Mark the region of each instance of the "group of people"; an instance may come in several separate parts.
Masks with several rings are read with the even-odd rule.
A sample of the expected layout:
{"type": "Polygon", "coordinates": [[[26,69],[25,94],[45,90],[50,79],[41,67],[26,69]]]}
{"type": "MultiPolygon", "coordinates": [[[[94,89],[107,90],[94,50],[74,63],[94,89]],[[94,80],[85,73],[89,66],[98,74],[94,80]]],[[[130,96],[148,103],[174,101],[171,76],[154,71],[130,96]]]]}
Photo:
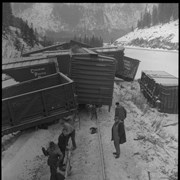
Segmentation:
{"type": "MultiPolygon", "coordinates": [[[[65,176],[61,172],[65,171],[65,166],[64,162],[65,154],[66,150],[68,150],[68,142],[71,137],[72,143],[72,150],[76,150],[75,132],[76,132],[74,127],[70,124],[67,118],[63,118],[61,122],[61,124],[63,128],[61,133],[58,138],[58,142],[57,144],[52,141],[49,143],[49,147],[46,149],[42,146],[42,151],[45,156],[48,156],[48,160],[47,162],[50,167],[51,177],[50,175],[50,180],[64,180],[65,176]],[[59,167],[59,173],[57,170],[59,167]]],[[[114,141],[114,145],[116,152],[112,152],[115,156],[115,158],[119,158],[120,156],[120,144],[122,144],[126,142],[126,137],[124,125],[124,121],[126,117],[126,111],[124,107],[119,104],[119,102],[116,102],[115,114],[114,121],[115,121],[112,127],[112,139],[110,140],[114,141]]]]}
{"type": "Polygon", "coordinates": [[[49,146],[46,150],[43,146],[42,149],[42,151],[45,156],[48,156],[48,160],[47,162],[50,168],[50,174],[51,172],[50,180],[64,180],[65,178],[62,172],[65,171],[65,166],[64,162],[65,154],[66,150],[68,150],[68,142],[71,137],[72,143],[72,150],[74,150],[76,149],[75,132],[75,128],[67,121],[71,119],[63,118],[61,122],[61,124],[63,128],[61,133],[58,138],[58,142],[57,144],[53,142],[54,141],[49,142],[49,146]],[[58,171],[58,167],[59,169],[61,171],[58,171]]]}

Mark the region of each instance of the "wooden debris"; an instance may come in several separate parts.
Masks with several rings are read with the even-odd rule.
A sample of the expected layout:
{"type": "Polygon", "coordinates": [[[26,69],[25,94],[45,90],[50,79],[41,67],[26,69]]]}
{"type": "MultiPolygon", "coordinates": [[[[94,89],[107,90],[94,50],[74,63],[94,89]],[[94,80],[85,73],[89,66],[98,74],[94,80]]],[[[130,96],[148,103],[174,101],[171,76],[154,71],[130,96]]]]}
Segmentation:
{"type": "Polygon", "coordinates": [[[137,152],[133,154],[133,156],[136,155],[141,155],[139,154],[141,153],[137,152]]]}
{"type": "Polygon", "coordinates": [[[145,136],[141,135],[137,135],[139,136],[136,138],[133,139],[135,140],[140,140],[145,139],[145,136]]]}
{"type": "Polygon", "coordinates": [[[177,150],[178,150],[178,147],[170,146],[167,147],[177,150]]]}
{"type": "Polygon", "coordinates": [[[147,170],[148,174],[149,180],[151,180],[150,172],[148,171],[147,170]]]}
{"type": "Polygon", "coordinates": [[[65,177],[66,179],[69,174],[71,170],[70,160],[71,154],[71,150],[68,150],[67,152],[66,165],[65,173],[65,177]]]}
{"type": "Polygon", "coordinates": [[[174,126],[178,124],[178,122],[174,123],[165,125],[163,125],[163,127],[174,126]]]}

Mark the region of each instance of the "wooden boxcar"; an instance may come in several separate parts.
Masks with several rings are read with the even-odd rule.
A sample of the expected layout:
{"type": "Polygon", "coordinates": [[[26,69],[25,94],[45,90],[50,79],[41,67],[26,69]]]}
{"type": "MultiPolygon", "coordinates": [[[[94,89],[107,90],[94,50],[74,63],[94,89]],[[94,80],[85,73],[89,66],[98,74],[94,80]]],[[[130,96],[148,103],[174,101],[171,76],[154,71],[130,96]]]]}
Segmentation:
{"type": "Polygon", "coordinates": [[[67,76],[71,75],[70,74],[71,60],[71,51],[69,50],[62,50],[58,51],[47,51],[42,54],[46,55],[48,58],[55,57],[57,60],[57,62],[60,73],[61,72],[67,76]]]}
{"type": "Polygon", "coordinates": [[[168,73],[164,71],[142,71],[141,79],[139,81],[141,90],[150,103],[155,107],[157,107],[160,112],[169,113],[178,113],[178,78],[175,77],[168,73]]]}
{"type": "Polygon", "coordinates": [[[35,126],[49,122],[50,122],[60,117],[73,113],[76,109],[77,104],[74,92],[73,81],[61,73],[54,74],[43,77],[36,79],[31,80],[4,88],[2,90],[2,135],[10,133],[16,131],[25,129],[30,127],[35,126]]]}
{"type": "Polygon", "coordinates": [[[131,58],[126,56],[124,56],[124,47],[121,47],[116,46],[112,47],[105,47],[89,48],[89,49],[101,54],[102,54],[115,58],[117,62],[116,69],[116,71],[115,76],[122,79],[126,81],[133,81],[137,72],[137,71],[139,64],[140,61],[136,59],[131,58]]]}
{"type": "Polygon", "coordinates": [[[118,66],[117,69],[116,73],[116,77],[118,77],[125,80],[126,81],[133,81],[136,75],[139,65],[140,61],[136,59],[125,56],[123,58],[123,66],[118,66]]]}
{"type": "Polygon", "coordinates": [[[80,49],[77,49],[79,50],[72,52],[71,67],[70,78],[74,80],[75,84],[76,93],[78,97],[78,103],[80,104],[84,104],[105,105],[109,105],[109,111],[112,104],[113,94],[114,81],[116,66],[116,62],[114,58],[109,57],[100,55],[88,49],[84,48],[80,49]]]}

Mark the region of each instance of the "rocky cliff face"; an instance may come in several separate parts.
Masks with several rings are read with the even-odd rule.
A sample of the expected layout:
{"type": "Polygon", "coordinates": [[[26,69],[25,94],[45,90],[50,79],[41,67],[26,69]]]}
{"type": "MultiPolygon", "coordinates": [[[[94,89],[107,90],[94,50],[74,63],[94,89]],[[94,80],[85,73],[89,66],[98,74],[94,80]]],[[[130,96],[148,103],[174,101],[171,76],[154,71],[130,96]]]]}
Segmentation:
{"type": "MultiPolygon", "coordinates": [[[[118,3],[114,4],[108,3],[12,3],[13,14],[26,20],[35,27],[38,31],[42,33],[50,36],[54,35],[54,39],[60,36],[65,36],[69,37],[74,35],[83,34],[91,35],[93,34],[97,35],[101,35],[105,41],[109,41],[113,39],[117,39],[125,34],[130,30],[132,26],[136,27],[137,20],[140,16],[140,14],[144,9],[146,5],[145,3],[118,3]]],[[[153,4],[150,4],[149,7],[151,8],[153,4]]]]}

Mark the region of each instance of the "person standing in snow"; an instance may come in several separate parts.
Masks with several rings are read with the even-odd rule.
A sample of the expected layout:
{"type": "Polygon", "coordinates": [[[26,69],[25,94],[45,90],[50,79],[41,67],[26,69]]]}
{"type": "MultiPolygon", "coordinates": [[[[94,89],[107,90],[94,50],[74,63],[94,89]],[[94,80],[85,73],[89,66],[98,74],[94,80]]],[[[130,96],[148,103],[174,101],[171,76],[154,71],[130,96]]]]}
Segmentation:
{"type": "Polygon", "coordinates": [[[115,123],[113,124],[112,131],[112,139],[110,140],[114,141],[114,146],[116,150],[117,151],[112,154],[116,155],[115,158],[119,158],[120,156],[120,144],[122,144],[126,142],[126,137],[124,125],[124,120],[126,117],[126,111],[124,107],[119,104],[119,102],[116,102],[115,115],[115,119],[114,117],[115,123]]]}
{"type": "Polygon", "coordinates": [[[64,119],[61,121],[61,125],[63,126],[63,130],[62,131],[64,135],[68,137],[67,144],[68,142],[70,137],[71,137],[73,148],[74,151],[76,149],[75,134],[75,129],[70,123],[66,122],[71,119],[62,118],[64,119]]]}
{"type": "Polygon", "coordinates": [[[49,146],[47,150],[46,151],[44,147],[42,147],[42,151],[45,156],[48,156],[48,160],[47,163],[50,167],[50,174],[51,172],[50,180],[63,180],[65,179],[64,175],[61,175],[63,174],[57,172],[57,168],[59,165],[59,161],[61,161],[63,156],[63,155],[59,148],[57,144],[55,144],[52,140],[49,144],[49,146]]]}
{"type": "Polygon", "coordinates": [[[64,161],[65,156],[65,152],[67,148],[68,144],[69,137],[64,135],[65,131],[64,133],[64,129],[60,135],[59,134],[58,141],[58,145],[63,155],[63,157],[61,161],[62,166],[64,161]]]}

